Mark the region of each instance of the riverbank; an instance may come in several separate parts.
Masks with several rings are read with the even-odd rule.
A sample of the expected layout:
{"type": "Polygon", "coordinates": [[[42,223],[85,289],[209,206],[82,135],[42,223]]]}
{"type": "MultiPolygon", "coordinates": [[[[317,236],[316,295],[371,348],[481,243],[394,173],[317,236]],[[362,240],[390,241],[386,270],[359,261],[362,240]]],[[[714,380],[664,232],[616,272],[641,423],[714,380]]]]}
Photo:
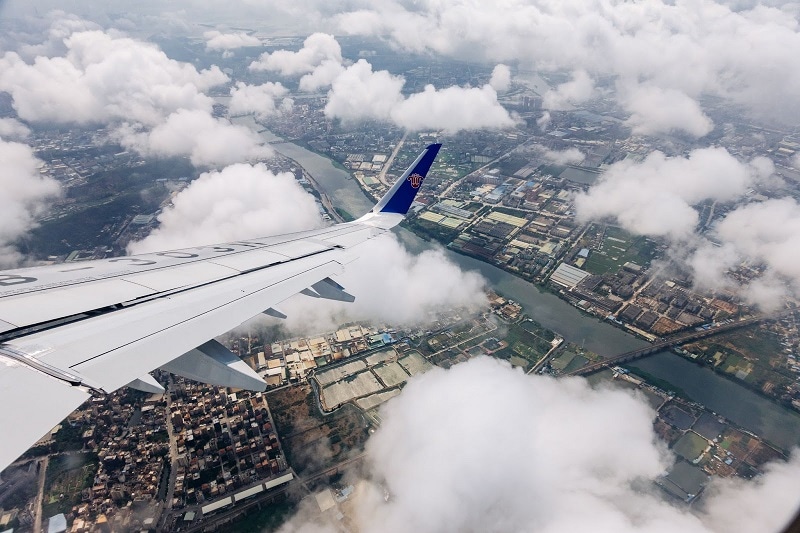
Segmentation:
{"type": "MultiPolygon", "coordinates": [[[[739,426],[759,435],[783,449],[789,449],[800,443],[800,415],[778,405],[758,394],[706,368],[700,367],[670,352],[660,352],[630,364],[685,391],[690,397],[739,426]]],[[[649,344],[620,329],[569,304],[557,295],[483,261],[443,248],[447,257],[463,269],[478,271],[496,292],[513,299],[523,306],[524,311],[543,326],[556,332],[566,340],[606,357],[644,347],[649,344]]],[[[283,142],[275,146],[276,151],[298,162],[309,174],[313,175],[320,188],[320,192],[328,195],[334,205],[356,215],[367,212],[374,203],[364,193],[349,173],[333,165],[328,158],[295,144],[283,142]]],[[[431,244],[403,228],[395,230],[395,234],[413,254],[431,249],[431,244]]],[[[265,131],[265,140],[274,141],[279,137],[265,131]]]]}

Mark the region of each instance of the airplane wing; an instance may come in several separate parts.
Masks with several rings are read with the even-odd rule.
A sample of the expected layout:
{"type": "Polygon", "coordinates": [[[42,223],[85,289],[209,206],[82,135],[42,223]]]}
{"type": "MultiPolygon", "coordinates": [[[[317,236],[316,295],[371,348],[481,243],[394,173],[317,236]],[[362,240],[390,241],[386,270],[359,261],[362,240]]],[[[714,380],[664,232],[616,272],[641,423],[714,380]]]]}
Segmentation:
{"type": "Polygon", "coordinates": [[[281,317],[275,306],[295,294],[346,301],[355,299],[331,278],[359,255],[358,245],[390,229],[404,218],[441,145],[428,146],[368,214],[358,220],[317,230],[172,251],[0,272],[0,452],[0,470],[4,469],[39,438],[92,395],[112,392],[126,385],[152,393],[164,390],[148,373],[159,368],[184,377],[216,385],[264,391],[266,385],[254,371],[214,339],[260,313],[281,317]]]}

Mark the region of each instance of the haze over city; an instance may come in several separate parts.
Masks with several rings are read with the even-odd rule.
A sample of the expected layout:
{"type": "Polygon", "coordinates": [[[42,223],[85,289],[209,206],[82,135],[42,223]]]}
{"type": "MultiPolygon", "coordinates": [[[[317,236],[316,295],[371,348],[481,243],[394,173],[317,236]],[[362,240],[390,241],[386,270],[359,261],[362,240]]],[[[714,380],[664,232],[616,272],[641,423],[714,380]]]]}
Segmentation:
{"type": "Polygon", "coordinates": [[[274,314],[255,318],[217,339],[266,379],[267,392],[254,393],[200,384],[157,370],[164,396],[121,390],[88,401],[1,475],[0,525],[17,531],[198,530],[359,531],[779,531],[800,508],[800,362],[796,304],[800,289],[800,7],[796,2],[731,0],[428,2],[213,1],[67,2],[0,0],[0,266],[9,269],[203,246],[328,227],[364,215],[427,145],[443,146],[402,228],[372,240],[336,280],[356,299],[352,304],[294,295],[274,314]]]}

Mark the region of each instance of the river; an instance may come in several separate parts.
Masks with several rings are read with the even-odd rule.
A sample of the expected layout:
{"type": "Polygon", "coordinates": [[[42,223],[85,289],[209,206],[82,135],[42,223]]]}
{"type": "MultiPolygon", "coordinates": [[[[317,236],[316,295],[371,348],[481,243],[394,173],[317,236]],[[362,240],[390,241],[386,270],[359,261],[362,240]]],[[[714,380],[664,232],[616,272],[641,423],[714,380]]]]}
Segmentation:
{"type": "MultiPolygon", "coordinates": [[[[784,449],[800,444],[800,414],[782,407],[720,375],[669,352],[663,352],[637,361],[631,365],[668,382],[685,391],[688,396],[712,410],[784,449]]],[[[528,315],[544,326],[557,332],[567,340],[582,345],[587,349],[604,356],[614,355],[644,346],[646,342],[594,317],[588,316],[551,293],[542,291],[538,287],[489,264],[446,250],[448,257],[463,268],[480,271],[497,292],[520,303],[528,315]]],[[[276,151],[298,162],[312,175],[323,193],[327,193],[334,203],[355,216],[365,213],[372,207],[372,203],[346,171],[334,166],[329,159],[292,143],[284,142],[269,131],[261,131],[262,138],[271,143],[276,151]]],[[[433,246],[410,232],[400,229],[398,235],[410,250],[418,252],[433,246]]],[[[252,117],[238,117],[235,121],[259,130],[252,117]]]]}

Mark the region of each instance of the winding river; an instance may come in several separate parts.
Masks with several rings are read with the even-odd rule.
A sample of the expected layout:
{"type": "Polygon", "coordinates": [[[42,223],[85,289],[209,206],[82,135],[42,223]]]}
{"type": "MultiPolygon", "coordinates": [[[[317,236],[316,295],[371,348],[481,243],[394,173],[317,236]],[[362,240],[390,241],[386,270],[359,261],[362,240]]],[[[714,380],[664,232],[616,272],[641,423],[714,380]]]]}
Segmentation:
{"type": "MultiPolygon", "coordinates": [[[[692,399],[782,448],[787,449],[800,444],[800,414],[776,404],[767,399],[708,369],[700,367],[670,352],[663,352],[639,360],[632,365],[685,391],[692,399]]],[[[446,250],[448,257],[463,268],[480,271],[496,291],[519,302],[533,319],[567,339],[601,355],[610,356],[643,346],[646,342],[594,317],[588,316],[551,293],[541,291],[538,287],[489,264],[446,250]]],[[[346,171],[334,166],[329,159],[289,142],[284,142],[269,131],[260,131],[264,140],[271,143],[276,151],[298,162],[314,177],[322,192],[326,193],[334,203],[357,217],[372,208],[372,203],[346,171]]],[[[397,234],[410,250],[418,252],[433,246],[402,228],[397,234]]],[[[235,122],[259,129],[252,117],[238,117],[235,122]]]]}

